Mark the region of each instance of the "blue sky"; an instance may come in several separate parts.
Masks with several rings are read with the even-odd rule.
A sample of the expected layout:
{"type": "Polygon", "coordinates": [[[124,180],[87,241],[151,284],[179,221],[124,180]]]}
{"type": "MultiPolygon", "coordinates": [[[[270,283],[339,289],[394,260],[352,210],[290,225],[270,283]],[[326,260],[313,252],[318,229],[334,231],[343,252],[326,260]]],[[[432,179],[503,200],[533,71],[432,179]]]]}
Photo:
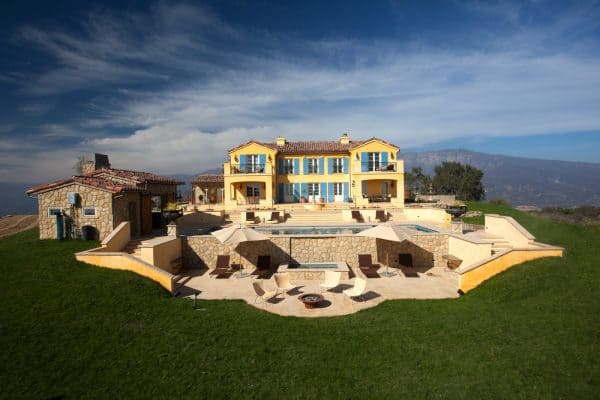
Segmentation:
{"type": "Polygon", "coordinates": [[[228,0],[190,3],[182,2],[8,2],[0,18],[0,90],[0,181],[39,182],[69,176],[76,156],[92,152],[108,153],[114,166],[166,173],[194,173],[217,166],[225,159],[226,149],[250,138],[271,141],[280,134],[291,140],[336,139],[345,131],[353,138],[379,137],[399,145],[403,151],[460,147],[487,152],[539,158],[600,162],[600,2],[377,1],[373,2],[280,2],[228,0]]]}

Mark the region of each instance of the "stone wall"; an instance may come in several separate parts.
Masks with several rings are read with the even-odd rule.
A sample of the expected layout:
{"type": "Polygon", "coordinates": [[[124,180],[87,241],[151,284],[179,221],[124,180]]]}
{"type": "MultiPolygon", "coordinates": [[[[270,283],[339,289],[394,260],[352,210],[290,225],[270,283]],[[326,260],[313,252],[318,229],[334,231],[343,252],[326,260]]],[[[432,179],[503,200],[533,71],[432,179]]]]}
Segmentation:
{"type": "Polygon", "coordinates": [[[84,225],[90,225],[95,227],[98,231],[100,240],[104,239],[113,229],[112,198],[112,193],[91,187],[74,183],[63,187],[38,194],[38,205],[39,217],[40,239],[55,239],[57,235],[56,228],[56,217],[47,215],[49,208],[59,208],[63,210],[70,216],[77,235],[81,235],[81,227],[84,225]],[[68,193],[75,192],[79,194],[79,204],[75,206],[70,205],[68,199],[68,193]],[[96,217],[83,217],[83,207],[96,207],[96,217]]]}
{"type": "Polygon", "coordinates": [[[258,255],[270,255],[272,267],[293,262],[303,263],[308,262],[320,262],[343,261],[352,267],[358,267],[358,254],[371,254],[374,262],[386,263],[388,259],[391,267],[398,267],[398,253],[412,253],[415,267],[426,268],[445,266],[445,261],[442,257],[448,254],[448,236],[443,234],[414,235],[413,242],[393,242],[371,238],[348,235],[343,235],[331,237],[293,237],[286,236],[272,237],[270,241],[247,242],[232,246],[222,244],[211,235],[183,237],[183,263],[186,268],[214,268],[218,255],[230,255],[232,264],[240,262],[247,268],[255,268],[258,255]]]}

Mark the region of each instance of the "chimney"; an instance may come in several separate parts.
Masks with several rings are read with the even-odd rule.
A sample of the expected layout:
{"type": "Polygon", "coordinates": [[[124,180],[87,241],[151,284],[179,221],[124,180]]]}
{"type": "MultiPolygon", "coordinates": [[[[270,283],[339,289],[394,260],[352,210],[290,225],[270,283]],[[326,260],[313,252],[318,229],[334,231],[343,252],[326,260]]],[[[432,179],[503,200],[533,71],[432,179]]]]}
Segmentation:
{"type": "Polygon", "coordinates": [[[106,168],[110,168],[109,160],[107,155],[95,153],[94,155],[94,159],[92,160],[86,157],[82,162],[81,166],[82,174],[88,174],[93,172],[99,169],[106,168]]]}
{"type": "Polygon", "coordinates": [[[348,145],[350,141],[347,133],[345,133],[341,135],[340,139],[340,143],[343,145],[348,145]]]}
{"type": "Polygon", "coordinates": [[[286,142],[286,141],[285,137],[281,136],[279,136],[276,138],[276,142],[277,146],[284,146],[286,142]]]}

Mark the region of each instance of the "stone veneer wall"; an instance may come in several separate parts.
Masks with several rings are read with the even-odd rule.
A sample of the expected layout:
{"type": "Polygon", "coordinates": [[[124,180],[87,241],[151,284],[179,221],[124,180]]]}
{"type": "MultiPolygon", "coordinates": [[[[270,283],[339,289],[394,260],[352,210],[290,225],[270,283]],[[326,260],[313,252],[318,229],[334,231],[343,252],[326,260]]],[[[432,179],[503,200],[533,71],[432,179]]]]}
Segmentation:
{"type": "Polygon", "coordinates": [[[90,225],[96,227],[99,232],[99,240],[104,239],[113,229],[112,198],[112,193],[95,188],[74,183],[63,187],[38,194],[39,225],[40,235],[40,239],[56,239],[56,219],[54,216],[48,217],[48,208],[61,208],[71,215],[73,221],[79,235],[83,225],[90,225]],[[76,206],[71,206],[68,201],[68,192],[75,192],[79,194],[79,204],[76,206]],[[83,217],[83,207],[96,207],[96,217],[83,217]]]}
{"type": "Polygon", "coordinates": [[[398,266],[398,253],[412,253],[415,267],[445,267],[445,261],[442,257],[448,254],[448,236],[443,234],[432,235],[418,235],[413,237],[413,242],[405,242],[399,243],[371,238],[354,236],[317,237],[291,237],[287,236],[271,237],[270,241],[247,242],[232,246],[222,244],[212,235],[183,237],[183,263],[185,268],[214,268],[218,255],[230,255],[232,263],[238,263],[241,255],[242,264],[247,268],[255,268],[258,255],[270,255],[272,267],[289,263],[291,254],[292,261],[301,262],[315,262],[346,261],[350,267],[358,267],[358,254],[371,254],[374,262],[385,263],[388,255],[391,266],[398,266]]]}

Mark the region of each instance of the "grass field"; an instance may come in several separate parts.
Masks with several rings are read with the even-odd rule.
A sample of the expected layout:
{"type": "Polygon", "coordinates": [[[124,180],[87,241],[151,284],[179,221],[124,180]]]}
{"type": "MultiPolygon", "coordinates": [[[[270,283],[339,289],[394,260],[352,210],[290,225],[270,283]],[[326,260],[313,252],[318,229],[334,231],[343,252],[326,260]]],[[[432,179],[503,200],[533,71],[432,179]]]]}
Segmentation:
{"type": "Polygon", "coordinates": [[[541,259],[518,266],[498,276],[459,299],[427,301],[388,301],[377,307],[350,316],[324,319],[287,318],[269,314],[238,301],[200,301],[203,311],[193,309],[191,300],[172,298],[155,283],[127,272],[101,269],[76,262],[72,254],[97,243],[38,241],[34,230],[0,240],[0,301],[0,374],[2,398],[159,398],[516,398],[596,398],[600,392],[600,301],[600,229],[544,220],[506,208],[472,203],[469,208],[512,215],[543,242],[566,247],[566,258],[541,259]]]}

